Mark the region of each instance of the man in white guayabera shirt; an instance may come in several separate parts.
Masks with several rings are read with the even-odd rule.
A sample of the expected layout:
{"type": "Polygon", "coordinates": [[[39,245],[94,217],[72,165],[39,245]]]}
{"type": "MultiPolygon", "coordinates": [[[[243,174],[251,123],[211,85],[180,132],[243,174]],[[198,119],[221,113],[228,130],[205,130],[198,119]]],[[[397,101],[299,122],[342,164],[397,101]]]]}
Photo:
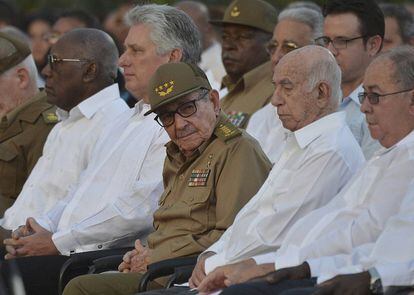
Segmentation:
{"type": "Polygon", "coordinates": [[[163,163],[166,154],[164,145],[170,140],[162,127],[154,122],[155,115],[143,116],[149,109],[147,89],[141,88],[148,83],[150,72],[156,70],[160,64],[184,59],[190,62],[197,62],[201,52],[197,29],[186,14],[175,8],[158,5],[137,6],[128,13],[127,18],[132,26],[125,41],[126,51],[120,58],[120,64],[124,69],[126,76],[126,87],[134,96],[142,98],[136,105],[129,118],[119,120],[95,151],[95,156],[89,166],[82,174],[78,185],[68,195],[49,212],[36,220],[30,218],[26,224],[40,224],[43,228],[39,229],[39,236],[42,231],[50,232],[47,238],[35,237],[37,233],[20,239],[25,240],[22,244],[15,240],[11,240],[11,244],[20,247],[17,251],[11,246],[9,256],[20,255],[54,255],[59,254],[68,255],[73,253],[110,248],[132,246],[137,238],[145,238],[152,226],[152,215],[157,207],[159,197],[163,191],[162,178],[163,163]],[[151,38],[151,33],[161,35],[172,25],[177,26],[174,36],[179,43],[173,46],[171,42],[159,42],[151,38]],[[145,48],[147,56],[133,55],[136,47],[145,48]],[[169,19],[167,23],[160,22],[168,15],[169,19]],[[47,243],[48,247],[38,247],[37,245],[47,243]],[[183,31],[187,33],[179,38],[183,31]]]}
{"type": "MultiPolygon", "coordinates": [[[[365,115],[371,135],[375,139],[383,146],[329,204],[312,212],[300,220],[289,230],[279,250],[261,255],[233,266],[233,271],[216,269],[206,281],[204,290],[215,288],[223,285],[224,277],[230,277],[225,284],[243,282],[252,277],[276,270],[300,265],[301,271],[296,271],[294,275],[286,278],[299,279],[312,276],[329,277],[336,274],[331,269],[340,270],[348,260],[342,259],[360,247],[372,243],[376,243],[385,230],[388,222],[406,209],[408,197],[412,200],[412,191],[414,172],[414,106],[414,49],[407,47],[395,49],[376,58],[367,68],[363,82],[364,92],[360,93],[361,110],[365,115]],[[206,285],[215,286],[210,288],[206,285]]],[[[224,294],[278,294],[281,289],[313,285],[302,281],[297,284],[292,281],[283,286],[260,283],[251,283],[236,285],[225,290],[224,294]]],[[[402,267],[404,262],[408,263],[413,256],[405,256],[404,252],[394,253],[398,259],[394,261],[402,267]]],[[[389,279],[389,273],[381,266],[377,271],[387,277],[387,285],[401,284],[397,278],[389,279]]],[[[362,254],[353,258],[356,265],[359,259],[364,259],[362,254]]],[[[391,243],[405,243],[406,241],[395,240],[391,243]]],[[[406,265],[406,270],[409,276],[409,265],[406,265]]]]}
{"type": "Polygon", "coordinates": [[[93,149],[99,138],[113,123],[115,119],[128,110],[127,106],[120,97],[117,84],[114,84],[117,68],[118,51],[112,39],[105,33],[95,30],[75,31],[63,39],[52,48],[48,60],[48,64],[44,69],[43,73],[46,78],[46,90],[49,102],[59,106],[58,115],[62,121],[53,128],[48,137],[43,150],[43,154],[32,171],[16,201],[5,213],[0,223],[4,229],[11,230],[26,222],[26,218],[30,216],[37,217],[51,209],[57,202],[66,196],[71,186],[77,183],[81,171],[85,169],[93,154],[93,149]],[[74,47],[79,41],[83,44],[82,49],[74,47]],[[96,50],[98,45],[101,50],[96,50]]]}
{"type": "MultiPolygon", "coordinates": [[[[323,23],[323,17],[321,12],[307,7],[296,7],[282,10],[278,16],[278,22],[273,32],[272,38],[267,46],[267,50],[270,56],[273,69],[282,57],[286,54],[298,48],[315,43],[314,39],[322,35],[323,23]]],[[[284,148],[285,140],[285,130],[280,120],[277,115],[277,109],[270,103],[254,113],[250,119],[246,129],[248,133],[258,140],[263,150],[270,159],[272,163],[276,163],[280,157],[284,148]]]]}
{"type": "Polygon", "coordinates": [[[274,69],[273,81],[276,87],[272,99],[285,128],[290,131],[285,149],[279,161],[275,164],[266,181],[258,192],[243,208],[237,215],[231,227],[226,230],[222,237],[202,254],[190,280],[190,287],[197,287],[208,272],[218,266],[246,259],[254,255],[277,248],[288,229],[301,217],[330,201],[364,163],[364,158],[360,148],[346,124],[344,114],[336,111],[341,95],[340,87],[341,75],[340,70],[331,53],[322,47],[306,46],[284,56],[274,69]],[[309,82],[304,82],[310,76],[309,82]]]}

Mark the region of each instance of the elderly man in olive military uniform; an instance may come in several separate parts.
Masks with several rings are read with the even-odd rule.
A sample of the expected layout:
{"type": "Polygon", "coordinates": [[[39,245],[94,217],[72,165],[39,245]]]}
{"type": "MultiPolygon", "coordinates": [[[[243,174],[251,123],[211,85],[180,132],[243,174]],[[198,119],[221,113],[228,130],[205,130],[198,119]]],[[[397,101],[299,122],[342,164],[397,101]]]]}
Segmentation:
{"type": "Polygon", "coordinates": [[[221,102],[222,107],[225,112],[230,115],[232,123],[239,127],[245,128],[251,115],[269,102],[273,92],[274,87],[271,81],[272,73],[268,55],[265,47],[272,37],[272,33],[277,21],[277,11],[273,6],[263,0],[235,0],[229,6],[226,11],[222,20],[211,22],[222,27],[222,60],[227,73],[223,80],[223,84],[227,87],[228,92],[221,102]]]}
{"type": "MultiPolygon", "coordinates": [[[[163,173],[165,190],[159,201],[160,208],[154,213],[154,222],[155,232],[148,236],[148,246],[144,248],[138,240],[136,249],[126,254],[119,268],[123,273],[81,276],[71,281],[63,294],[133,294],[137,291],[139,279],[148,264],[170,258],[199,254],[215,242],[232,223],[236,214],[258,190],[264,181],[270,169],[270,163],[255,140],[229,122],[220,109],[218,92],[212,89],[205,75],[197,66],[186,63],[170,63],[161,66],[152,78],[149,85],[151,109],[148,113],[155,112],[157,122],[164,127],[171,140],[167,145],[167,154],[163,173]]],[[[161,288],[160,284],[154,283],[152,288],[161,288]]]]}
{"type": "Polygon", "coordinates": [[[46,94],[38,89],[36,84],[37,78],[37,71],[29,47],[12,36],[0,32],[0,216],[2,216],[5,210],[13,204],[35,164],[42,153],[43,146],[49,132],[57,121],[54,107],[46,101],[46,94]]]}

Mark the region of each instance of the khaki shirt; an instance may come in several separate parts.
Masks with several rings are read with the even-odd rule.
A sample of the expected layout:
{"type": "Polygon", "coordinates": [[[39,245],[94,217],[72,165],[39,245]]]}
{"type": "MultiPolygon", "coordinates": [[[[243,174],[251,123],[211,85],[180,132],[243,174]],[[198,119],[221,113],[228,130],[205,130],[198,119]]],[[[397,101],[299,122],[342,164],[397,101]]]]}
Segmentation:
{"type": "Polygon", "coordinates": [[[241,128],[246,128],[248,121],[252,114],[263,107],[270,102],[274,89],[274,85],[272,83],[272,71],[270,62],[266,62],[247,73],[235,84],[231,84],[228,75],[223,80],[223,84],[228,88],[229,92],[220,102],[222,108],[229,116],[232,123],[241,128]]]}
{"type": "Polygon", "coordinates": [[[53,105],[46,102],[46,96],[45,92],[40,92],[37,95],[2,118],[0,120],[0,213],[2,217],[5,210],[12,205],[22,189],[23,185],[42,153],[43,146],[48,134],[58,120],[53,105]]]}
{"type": "Polygon", "coordinates": [[[150,263],[170,258],[199,254],[215,242],[232,223],[237,213],[259,189],[265,180],[271,168],[271,164],[256,141],[246,133],[228,122],[223,113],[210,140],[202,145],[191,158],[187,159],[181,154],[177,146],[170,141],[167,145],[167,155],[164,167],[163,176],[165,190],[160,199],[159,203],[160,207],[154,214],[154,224],[155,230],[148,238],[148,245],[153,251],[150,263]]]}

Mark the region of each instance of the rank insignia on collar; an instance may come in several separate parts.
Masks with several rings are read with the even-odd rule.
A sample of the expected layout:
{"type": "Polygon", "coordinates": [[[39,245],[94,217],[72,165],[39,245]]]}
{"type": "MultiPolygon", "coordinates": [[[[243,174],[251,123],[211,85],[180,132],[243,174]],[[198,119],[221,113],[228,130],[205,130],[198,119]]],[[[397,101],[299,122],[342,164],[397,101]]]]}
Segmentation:
{"type": "Polygon", "coordinates": [[[231,111],[227,113],[228,118],[231,123],[237,127],[240,127],[244,125],[247,121],[249,117],[249,116],[247,113],[234,111],[231,111]]]}
{"type": "Polygon", "coordinates": [[[154,90],[159,96],[163,97],[169,94],[173,91],[174,87],[174,81],[172,80],[168,82],[166,82],[164,83],[155,88],[154,90]]]}
{"type": "Polygon", "coordinates": [[[209,175],[211,170],[209,169],[195,169],[193,170],[192,170],[191,174],[188,184],[189,187],[191,187],[206,186],[209,175]]]}

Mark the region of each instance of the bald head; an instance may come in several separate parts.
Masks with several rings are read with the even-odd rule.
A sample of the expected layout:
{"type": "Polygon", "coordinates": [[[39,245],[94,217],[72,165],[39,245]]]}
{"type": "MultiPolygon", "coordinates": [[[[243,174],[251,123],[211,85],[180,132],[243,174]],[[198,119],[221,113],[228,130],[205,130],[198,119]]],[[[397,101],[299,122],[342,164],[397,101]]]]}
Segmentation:
{"type": "Polygon", "coordinates": [[[294,131],[299,129],[319,119],[324,116],[336,111],[341,95],[340,84],[341,86],[341,71],[332,54],[325,48],[313,45],[309,45],[286,54],[274,68],[274,72],[273,81],[275,85],[275,91],[271,103],[277,107],[279,116],[285,128],[294,131]]]}
{"type": "Polygon", "coordinates": [[[117,67],[119,54],[114,41],[108,34],[98,29],[86,28],[78,28],[80,29],[75,29],[63,35],[56,44],[58,46],[68,46],[69,50],[73,50],[79,58],[90,60],[94,62],[96,66],[96,78],[105,84],[112,84],[117,76],[117,67]]]}

